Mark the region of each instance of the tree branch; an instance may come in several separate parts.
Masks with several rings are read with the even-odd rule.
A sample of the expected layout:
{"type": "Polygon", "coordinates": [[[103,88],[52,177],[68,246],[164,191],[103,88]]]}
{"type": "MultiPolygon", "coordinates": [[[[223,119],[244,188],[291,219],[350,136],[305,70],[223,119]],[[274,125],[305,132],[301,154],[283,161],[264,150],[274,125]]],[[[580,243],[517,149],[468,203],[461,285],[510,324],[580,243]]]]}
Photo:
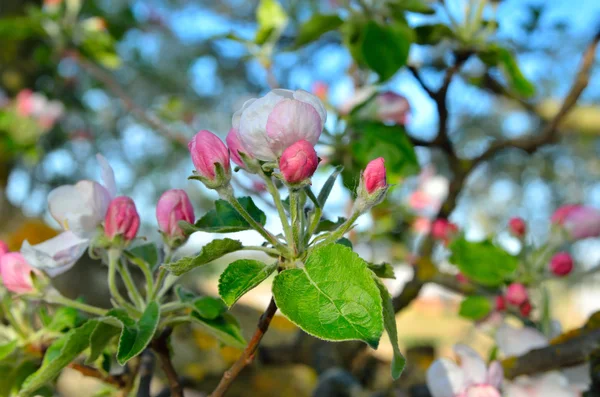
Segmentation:
{"type": "Polygon", "coordinates": [[[173,130],[164,124],[160,119],[153,115],[148,113],[138,106],[133,99],[121,85],[116,80],[110,73],[78,53],[70,53],[74,60],[93,77],[102,83],[110,92],[121,100],[126,110],[130,112],[137,118],[150,126],[164,137],[186,147],[189,139],[185,135],[173,130]]]}
{"type": "Polygon", "coordinates": [[[72,363],[68,366],[85,376],[90,377],[101,380],[103,382],[114,386],[120,389],[126,387],[127,381],[124,376],[116,375],[106,375],[97,369],[92,367],[76,363],[72,363]]]}
{"type": "Polygon", "coordinates": [[[156,353],[161,363],[162,368],[167,378],[171,391],[171,397],[183,397],[183,389],[171,360],[171,354],[168,345],[168,339],[172,332],[172,328],[166,328],[157,338],[152,341],[152,348],[156,353]]]}
{"type": "Polygon", "coordinates": [[[155,369],[155,357],[150,349],[146,349],[141,355],[140,370],[140,380],[136,397],[151,397],[150,388],[155,369]]]}
{"type": "Polygon", "coordinates": [[[231,384],[243,369],[253,361],[255,354],[264,335],[267,331],[272,320],[277,310],[276,303],[272,297],[268,307],[259,320],[257,328],[252,338],[238,359],[229,370],[226,371],[220,381],[216,389],[211,393],[209,397],[222,397],[231,384]]]}

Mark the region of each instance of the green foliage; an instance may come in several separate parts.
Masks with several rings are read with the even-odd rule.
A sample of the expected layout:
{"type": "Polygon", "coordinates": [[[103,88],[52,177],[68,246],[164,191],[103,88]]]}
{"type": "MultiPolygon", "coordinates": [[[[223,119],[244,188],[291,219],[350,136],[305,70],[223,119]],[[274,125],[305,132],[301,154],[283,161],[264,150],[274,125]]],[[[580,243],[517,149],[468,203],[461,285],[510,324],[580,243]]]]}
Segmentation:
{"type": "Polygon", "coordinates": [[[447,25],[441,24],[431,24],[429,25],[422,25],[415,28],[414,29],[416,37],[416,43],[422,45],[434,45],[439,44],[442,40],[446,39],[450,39],[454,37],[454,33],[452,31],[447,25]]]}
{"type": "Polygon", "coordinates": [[[1,344],[0,345],[0,361],[4,360],[5,359],[11,355],[16,349],[18,345],[18,340],[15,340],[1,344]]]}
{"type": "MultiPolygon", "coordinates": [[[[179,223],[187,235],[197,231],[202,231],[212,233],[229,233],[252,229],[249,223],[225,200],[217,200],[215,203],[215,209],[208,212],[193,225],[182,221],[179,223]]],[[[242,206],[251,216],[257,222],[264,226],[266,222],[266,215],[254,203],[250,197],[243,197],[238,200],[242,206]]]]}
{"type": "Polygon", "coordinates": [[[346,221],[346,218],[340,217],[338,217],[336,221],[332,221],[327,219],[321,219],[314,233],[318,233],[327,231],[331,231],[335,230],[340,226],[346,221]]]}
{"type": "Polygon", "coordinates": [[[300,25],[295,42],[294,48],[298,48],[317,40],[325,33],[338,29],[344,22],[339,16],[333,15],[315,14],[307,21],[300,25]]]}
{"type": "Polygon", "coordinates": [[[4,40],[21,40],[44,35],[44,31],[40,19],[33,16],[24,16],[22,17],[12,17],[0,19],[0,37],[4,40]]]}
{"type": "Polygon", "coordinates": [[[367,263],[350,249],[339,244],[317,246],[308,255],[303,268],[285,270],[275,277],[273,288],[273,294],[280,311],[290,320],[308,333],[320,338],[333,341],[354,340],[361,340],[376,348],[383,331],[382,303],[379,291],[367,267],[367,263]]]}
{"type": "Polygon", "coordinates": [[[124,364],[141,353],[147,346],[153,338],[160,319],[160,305],[154,301],[149,303],[139,320],[137,322],[130,318],[123,309],[114,309],[107,315],[119,321],[122,327],[117,352],[117,360],[120,365],[124,364]]]}
{"type": "Polygon", "coordinates": [[[128,250],[128,253],[136,257],[141,259],[147,263],[151,267],[149,268],[154,268],[158,263],[159,257],[159,253],[156,244],[152,243],[147,243],[140,245],[136,246],[128,250]]]}
{"type": "Polygon", "coordinates": [[[490,300],[486,297],[482,296],[467,296],[461,303],[459,311],[459,315],[468,319],[477,321],[485,318],[492,310],[492,304],[490,300]]]}
{"type": "Polygon", "coordinates": [[[22,396],[28,396],[58,375],[62,369],[66,367],[70,363],[89,346],[89,339],[97,324],[98,320],[90,320],[81,326],[72,330],[64,336],[53,343],[48,349],[44,357],[41,367],[34,373],[27,378],[23,384],[20,394],[22,396]]]}
{"type": "Polygon", "coordinates": [[[383,25],[373,21],[369,21],[365,26],[361,43],[363,60],[367,66],[378,74],[381,82],[385,81],[392,77],[397,71],[407,63],[410,45],[414,40],[414,32],[406,24],[396,23],[388,25],[383,25]]]}
{"type": "Polygon", "coordinates": [[[234,262],[229,265],[221,275],[219,281],[219,294],[227,305],[231,307],[234,303],[246,293],[258,285],[277,269],[277,262],[269,265],[256,260],[242,259],[234,262]]]}
{"type": "Polygon", "coordinates": [[[215,337],[220,341],[228,345],[239,348],[243,348],[246,344],[244,337],[242,336],[239,324],[235,318],[230,313],[225,313],[218,317],[213,319],[202,317],[199,312],[193,311],[190,316],[194,323],[198,325],[207,332],[215,337]]]}
{"type": "Polygon", "coordinates": [[[387,5],[394,13],[407,12],[405,11],[424,14],[430,15],[435,13],[435,11],[426,1],[422,0],[392,0],[387,3],[387,5]]]}
{"type": "Polygon", "coordinates": [[[450,262],[456,265],[465,276],[478,283],[488,286],[499,286],[514,273],[518,265],[518,259],[500,248],[494,245],[490,241],[474,242],[469,242],[462,238],[458,238],[451,243],[449,247],[452,253],[450,258],[450,262]]]}
{"type": "Polygon", "coordinates": [[[121,333],[121,330],[119,328],[107,323],[100,321],[90,336],[90,353],[86,361],[87,364],[91,364],[95,362],[103,353],[106,348],[112,340],[115,337],[121,333]]]}
{"type": "Polygon", "coordinates": [[[287,25],[288,17],[285,11],[277,0],[260,0],[256,13],[256,17],[258,24],[258,29],[255,38],[255,43],[261,45],[263,44],[276,35],[287,25]]]}
{"type": "Polygon", "coordinates": [[[337,179],[339,175],[343,170],[343,166],[337,166],[328,178],[321,189],[317,197],[317,201],[318,201],[321,207],[324,207],[326,202],[337,179]]]}
{"type": "Polygon", "coordinates": [[[382,278],[395,279],[395,276],[393,268],[391,264],[384,262],[385,263],[377,264],[369,263],[368,266],[371,271],[373,271],[377,277],[382,278]]]}
{"type": "Polygon", "coordinates": [[[58,307],[52,315],[50,321],[45,328],[50,331],[55,331],[59,332],[69,328],[73,328],[76,324],[78,317],[78,312],[76,309],[68,307],[58,307]]]}
{"type": "Polygon", "coordinates": [[[227,307],[221,299],[206,296],[197,298],[192,302],[192,308],[197,312],[200,317],[210,320],[214,320],[225,313],[227,312],[227,307]]]}
{"type": "Polygon", "coordinates": [[[399,348],[398,339],[397,327],[394,308],[391,295],[383,283],[378,279],[375,276],[374,279],[379,290],[383,304],[383,318],[385,330],[388,334],[393,350],[393,357],[391,371],[393,379],[398,379],[404,370],[406,364],[406,360],[399,348]]]}
{"type": "Polygon", "coordinates": [[[336,241],[336,244],[339,244],[348,248],[353,249],[353,245],[351,241],[347,238],[343,237],[336,241]]]}
{"type": "Polygon", "coordinates": [[[209,263],[227,254],[241,249],[243,246],[240,241],[226,238],[222,239],[214,240],[203,247],[203,248],[197,256],[193,257],[185,257],[175,262],[163,265],[168,270],[177,275],[181,275],[195,268],[209,263]]]}
{"type": "Polygon", "coordinates": [[[483,62],[490,66],[498,66],[508,80],[511,88],[518,94],[526,98],[532,97],[535,93],[535,87],[523,74],[513,54],[507,49],[496,45],[492,45],[484,51],[479,53],[479,56],[483,62]]]}
{"type": "Polygon", "coordinates": [[[27,360],[15,365],[8,362],[0,364],[0,388],[0,397],[5,397],[14,396],[16,391],[20,390],[23,383],[26,379],[38,369],[39,363],[31,360],[27,360]]]}

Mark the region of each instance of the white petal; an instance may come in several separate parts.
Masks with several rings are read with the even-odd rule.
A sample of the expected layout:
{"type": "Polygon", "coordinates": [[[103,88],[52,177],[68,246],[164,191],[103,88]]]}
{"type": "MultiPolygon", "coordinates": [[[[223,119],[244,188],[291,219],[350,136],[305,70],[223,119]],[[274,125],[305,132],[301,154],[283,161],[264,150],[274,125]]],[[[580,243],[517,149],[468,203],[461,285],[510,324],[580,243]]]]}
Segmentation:
{"type": "Polygon", "coordinates": [[[427,372],[427,385],[433,397],[453,397],[465,391],[464,375],[462,370],[453,362],[447,359],[442,358],[435,361],[429,368],[427,372]]]}
{"type": "Polygon", "coordinates": [[[239,128],[240,139],[247,150],[255,157],[262,160],[276,160],[277,156],[273,153],[268,144],[266,130],[267,120],[274,106],[285,98],[270,91],[267,95],[252,102],[248,106],[241,114],[239,128]]]}
{"type": "Polygon", "coordinates": [[[257,100],[256,98],[252,98],[246,101],[245,101],[241,108],[233,114],[232,119],[232,128],[234,128],[239,131],[239,128],[241,116],[245,109],[249,107],[253,102],[257,100]]]}
{"type": "Polygon", "coordinates": [[[285,89],[277,88],[272,90],[269,92],[287,99],[293,99],[295,95],[295,91],[287,89],[285,89]]]}
{"type": "Polygon", "coordinates": [[[298,100],[309,104],[315,108],[320,117],[321,121],[321,130],[326,122],[327,117],[327,113],[325,108],[323,104],[319,98],[312,94],[304,90],[298,90],[294,92],[294,98],[298,100]]]}
{"type": "Polygon", "coordinates": [[[50,277],[54,277],[69,270],[82,255],[86,250],[89,243],[89,239],[82,239],[70,231],[66,231],[51,239],[39,244],[33,246],[28,243],[28,241],[24,241],[21,248],[21,252],[31,266],[47,273],[50,277]]]}
{"type": "Polygon", "coordinates": [[[542,397],[578,397],[580,394],[573,389],[569,387],[567,379],[559,372],[553,371],[532,379],[532,384],[537,396],[542,397]]]}
{"type": "Polygon", "coordinates": [[[486,364],[477,352],[468,346],[462,344],[458,344],[454,346],[455,353],[460,357],[460,365],[464,373],[466,384],[468,385],[485,383],[487,376],[487,371],[486,364]]]}
{"type": "Polygon", "coordinates": [[[266,128],[269,144],[272,150],[276,155],[280,156],[285,149],[300,140],[305,140],[314,145],[317,143],[322,130],[319,116],[313,106],[304,102],[290,99],[286,99],[277,104],[273,109],[268,118],[266,128]]]}
{"type": "Polygon", "coordinates": [[[528,351],[548,345],[548,342],[546,338],[542,333],[531,327],[525,327],[518,329],[511,326],[505,323],[500,326],[496,334],[496,342],[500,351],[507,356],[512,356],[521,355],[527,353],[528,351]]]}
{"type": "Polygon", "coordinates": [[[503,379],[503,368],[499,361],[493,361],[490,365],[487,372],[487,376],[486,383],[494,387],[499,388],[502,383],[503,379]]]}
{"type": "Polygon", "coordinates": [[[591,383],[590,370],[590,364],[586,363],[578,366],[563,369],[562,373],[567,379],[570,386],[578,390],[583,391],[588,390],[591,383]]]}
{"type": "Polygon", "coordinates": [[[507,383],[503,388],[504,394],[509,397],[535,397],[531,394],[531,390],[527,386],[514,383],[507,383]]]}
{"type": "Polygon", "coordinates": [[[49,210],[54,219],[66,230],[68,227],[68,220],[69,214],[76,213],[81,213],[86,211],[85,204],[79,190],[73,185],[64,185],[56,188],[51,191],[48,196],[48,202],[49,210]]]}
{"type": "Polygon", "coordinates": [[[112,168],[108,162],[100,153],[96,155],[97,160],[101,167],[101,173],[103,182],[105,187],[110,194],[111,198],[116,196],[117,191],[115,179],[114,172],[112,168]]]}

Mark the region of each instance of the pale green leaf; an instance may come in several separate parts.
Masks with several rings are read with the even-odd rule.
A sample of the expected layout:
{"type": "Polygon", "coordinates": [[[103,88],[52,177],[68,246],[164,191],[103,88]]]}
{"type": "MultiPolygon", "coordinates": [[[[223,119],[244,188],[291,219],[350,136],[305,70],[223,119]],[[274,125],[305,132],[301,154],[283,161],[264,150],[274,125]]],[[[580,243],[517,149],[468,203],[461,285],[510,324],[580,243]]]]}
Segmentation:
{"type": "Polygon", "coordinates": [[[197,312],[192,312],[190,316],[194,323],[202,327],[204,331],[205,331],[212,335],[220,341],[228,345],[239,348],[243,348],[247,343],[241,333],[239,325],[236,319],[231,314],[226,313],[214,319],[209,319],[201,317],[197,312]]]}
{"type": "Polygon", "coordinates": [[[467,296],[461,303],[459,311],[459,315],[466,318],[476,321],[481,320],[487,316],[492,310],[492,305],[491,301],[487,297],[481,296],[467,296]]]}
{"type": "Polygon", "coordinates": [[[203,247],[203,248],[197,256],[193,257],[185,257],[175,262],[163,265],[166,269],[179,276],[195,268],[209,263],[229,253],[242,249],[243,245],[240,241],[226,238],[224,239],[214,240],[203,247]]]}
{"type": "Polygon", "coordinates": [[[300,25],[295,42],[294,47],[297,48],[318,40],[323,34],[337,29],[343,24],[343,20],[339,16],[335,15],[314,14],[310,19],[300,25]]]}
{"type": "Polygon", "coordinates": [[[288,17],[284,9],[277,0],[260,0],[256,13],[256,17],[258,24],[258,29],[255,38],[255,43],[261,45],[268,41],[275,32],[284,30],[282,29],[287,25],[288,17]]]}
{"type": "MultiPolygon", "coordinates": [[[[229,233],[252,229],[249,223],[225,200],[217,200],[215,203],[215,209],[208,212],[193,225],[182,221],[179,224],[187,235],[197,231],[202,231],[212,233],[229,233]]],[[[255,221],[264,226],[266,222],[266,215],[254,203],[250,197],[243,197],[238,199],[239,202],[255,221]]]]}
{"type": "Polygon", "coordinates": [[[153,338],[160,319],[160,306],[154,301],[149,303],[139,320],[136,323],[123,312],[114,310],[112,315],[122,323],[122,328],[117,353],[117,361],[123,366],[126,362],[140,354],[147,346],[153,338]]]}
{"type": "Polygon", "coordinates": [[[406,360],[401,352],[399,348],[397,327],[394,308],[391,295],[383,283],[375,277],[373,277],[380,292],[383,303],[383,314],[384,326],[388,334],[393,350],[393,356],[391,372],[393,379],[398,379],[404,370],[406,364],[406,360]]]}
{"type": "Polygon", "coordinates": [[[220,277],[218,286],[219,294],[227,305],[231,307],[237,300],[250,290],[258,285],[277,269],[277,263],[267,264],[256,260],[242,259],[231,263],[223,272],[220,277]]]}

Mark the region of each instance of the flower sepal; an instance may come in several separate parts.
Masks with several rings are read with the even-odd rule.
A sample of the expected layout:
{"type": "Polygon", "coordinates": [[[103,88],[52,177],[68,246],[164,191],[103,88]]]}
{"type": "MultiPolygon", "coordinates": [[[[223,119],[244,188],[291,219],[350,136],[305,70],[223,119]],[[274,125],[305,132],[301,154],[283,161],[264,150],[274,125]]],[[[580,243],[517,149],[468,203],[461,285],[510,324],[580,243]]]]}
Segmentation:
{"type": "Polygon", "coordinates": [[[197,180],[202,182],[207,188],[211,189],[218,190],[230,184],[231,174],[225,170],[221,163],[214,163],[215,178],[211,179],[203,176],[199,174],[196,170],[192,171],[192,175],[187,178],[190,180],[197,180]]]}

